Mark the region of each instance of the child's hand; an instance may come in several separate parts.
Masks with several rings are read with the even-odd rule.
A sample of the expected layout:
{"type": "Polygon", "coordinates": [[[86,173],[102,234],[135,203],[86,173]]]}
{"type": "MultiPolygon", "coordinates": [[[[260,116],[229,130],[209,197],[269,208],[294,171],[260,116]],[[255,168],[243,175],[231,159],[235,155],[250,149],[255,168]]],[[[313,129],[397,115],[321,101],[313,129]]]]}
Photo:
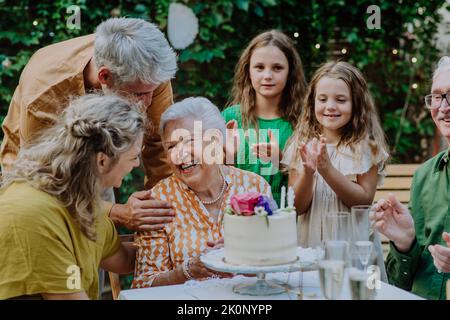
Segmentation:
{"type": "Polygon", "coordinates": [[[313,174],[317,169],[317,160],[319,155],[318,150],[318,141],[315,137],[309,146],[303,142],[299,144],[299,148],[300,154],[303,164],[304,169],[306,173],[313,174]]]}
{"type": "Polygon", "coordinates": [[[326,138],[322,136],[321,136],[319,141],[317,143],[317,154],[318,152],[317,161],[317,170],[320,174],[321,173],[327,170],[332,166],[330,160],[327,150],[326,143],[326,138]]]}
{"type": "Polygon", "coordinates": [[[263,161],[268,162],[270,161],[275,164],[279,163],[281,159],[281,153],[277,139],[273,135],[272,131],[269,128],[268,132],[269,142],[265,143],[253,144],[251,148],[252,153],[263,161]]]}
{"type": "Polygon", "coordinates": [[[235,165],[234,164],[234,158],[240,146],[240,142],[238,128],[238,124],[236,120],[230,120],[230,121],[226,123],[226,142],[224,147],[225,151],[226,158],[225,159],[225,164],[235,165]]]}

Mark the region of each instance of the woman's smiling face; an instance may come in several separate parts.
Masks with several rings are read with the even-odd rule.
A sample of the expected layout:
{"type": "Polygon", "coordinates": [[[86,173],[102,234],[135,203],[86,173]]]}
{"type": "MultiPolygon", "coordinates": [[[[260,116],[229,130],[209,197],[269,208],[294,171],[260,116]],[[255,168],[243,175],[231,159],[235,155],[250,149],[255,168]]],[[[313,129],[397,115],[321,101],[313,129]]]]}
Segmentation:
{"type": "Polygon", "coordinates": [[[202,132],[195,134],[195,120],[190,118],[188,119],[180,119],[168,121],[164,128],[163,137],[163,145],[166,151],[168,163],[174,174],[189,187],[194,190],[208,179],[213,172],[218,172],[213,170],[214,164],[211,164],[211,161],[206,161],[203,157],[210,141],[204,141],[202,132]]]}

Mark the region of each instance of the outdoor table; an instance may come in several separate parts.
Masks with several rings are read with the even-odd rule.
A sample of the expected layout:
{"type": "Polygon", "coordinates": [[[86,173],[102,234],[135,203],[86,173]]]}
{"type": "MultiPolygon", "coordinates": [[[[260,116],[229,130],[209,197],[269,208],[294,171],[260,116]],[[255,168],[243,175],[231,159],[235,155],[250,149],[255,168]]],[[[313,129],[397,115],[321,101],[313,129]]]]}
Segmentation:
{"type": "MultiPolygon", "coordinates": [[[[155,287],[139,289],[122,290],[119,296],[119,300],[323,300],[320,285],[318,271],[309,271],[307,272],[277,273],[267,274],[266,279],[270,281],[275,279],[285,284],[288,283],[292,286],[291,290],[286,289],[285,293],[275,295],[259,296],[242,295],[234,293],[232,289],[234,285],[244,283],[252,283],[256,281],[256,277],[246,277],[239,275],[231,279],[213,279],[202,281],[188,281],[186,284],[155,287]]],[[[423,300],[423,298],[389,284],[380,281],[375,300],[423,300]]],[[[347,271],[346,273],[340,299],[347,300],[351,299],[350,289],[347,271]]]]}

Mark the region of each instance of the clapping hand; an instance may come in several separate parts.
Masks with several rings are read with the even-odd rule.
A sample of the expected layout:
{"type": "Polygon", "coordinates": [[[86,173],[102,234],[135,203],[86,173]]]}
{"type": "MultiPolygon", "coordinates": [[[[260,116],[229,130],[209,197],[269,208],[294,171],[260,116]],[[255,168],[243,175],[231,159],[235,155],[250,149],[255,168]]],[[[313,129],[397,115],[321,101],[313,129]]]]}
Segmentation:
{"type": "Polygon", "coordinates": [[[442,237],[447,246],[440,245],[438,244],[429,246],[428,249],[432,255],[434,264],[440,273],[441,272],[450,273],[450,234],[444,231],[442,237]]]}
{"type": "Polygon", "coordinates": [[[251,149],[252,153],[266,163],[271,161],[272,162],[279,162],[282,156],[279,145],[277,140],[274,136],[271,130],[269,128],[268,133],[269,143],[264,143],[252,144],[251,149]]]}
{"type": "Polygon", "coordinates": [[[386,236],[389,240],[393,241],[398,250],[402,252],[408,252],[415,238],[414,221],[407,207],[399,202],[399,201],[393,194],[389,194],[388,199],[389,200],[381,199],[374,205],[369,217],[373,224],[373,228],[386,236]]]}
{"type": "Polygon", "coordinates": [[[226,142],[224,147],[226,156],[225,163],[230,165],[234,164],[234,158],[236,154],[239,149],[240,143],[240,138],[238,130],[238,124],[236,120],[230,120],[230,121],[226,123],[226,142]]]}
{"type": "Polygon", "coordinates": [[[321,135],[320,139],[314,138],[311,142],[309,146],[303,142],[299,146],[300,155],[306,172],[313,173],[317,171],[320,173],[328,169],[331,165],[329,157],[326,146],[326,138],[321,135]]]}

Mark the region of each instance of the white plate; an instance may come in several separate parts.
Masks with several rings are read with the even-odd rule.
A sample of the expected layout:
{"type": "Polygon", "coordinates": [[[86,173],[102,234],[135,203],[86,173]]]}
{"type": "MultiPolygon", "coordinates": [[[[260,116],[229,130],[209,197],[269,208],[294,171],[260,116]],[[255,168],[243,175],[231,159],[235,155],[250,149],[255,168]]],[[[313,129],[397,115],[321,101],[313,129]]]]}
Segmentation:
{"type": "Polygon", "coordinates": [[[226,263],[224,257],[224,247],[216,250],[212,250],[200,256],[201,262],[207,267],[213,270],[223,272],[247,274],[263,273],[284,272],[306,271],[317,270],[317,261],[315,249],[298,247],[297,253],[298,257],[297,261],[288,264],[269,266],[259,266],[237,265],[226,263]]]}

